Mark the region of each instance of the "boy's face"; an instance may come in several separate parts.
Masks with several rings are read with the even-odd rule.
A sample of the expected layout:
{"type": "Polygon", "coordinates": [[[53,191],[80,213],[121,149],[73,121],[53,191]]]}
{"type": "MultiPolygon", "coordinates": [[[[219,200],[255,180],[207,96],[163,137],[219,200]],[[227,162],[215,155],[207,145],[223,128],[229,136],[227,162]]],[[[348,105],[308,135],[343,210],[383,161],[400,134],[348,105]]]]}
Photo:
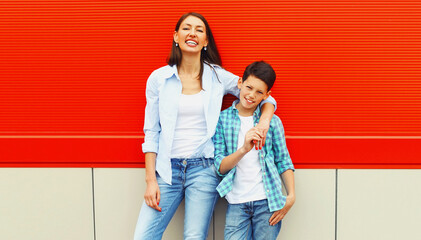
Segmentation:
{"type": "Polygon", "coordinates": [[[238,82],[238,87],[240,90],[240,101],[241,107],[245,110],[249,110],[254,111],[261,101],[265,100],[270,95],[270,91],[267,91],[268,88],[265,82],[258,78],[252,75],[250,75],[246,80],[242,81],[241,77],[238,82]]]}

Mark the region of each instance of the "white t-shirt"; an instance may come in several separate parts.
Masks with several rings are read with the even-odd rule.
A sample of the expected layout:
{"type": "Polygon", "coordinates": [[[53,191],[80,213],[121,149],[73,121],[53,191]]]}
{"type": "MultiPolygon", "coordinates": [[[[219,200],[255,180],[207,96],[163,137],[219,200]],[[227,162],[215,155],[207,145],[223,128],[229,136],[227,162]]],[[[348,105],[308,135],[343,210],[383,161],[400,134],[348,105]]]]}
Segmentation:
{"type": "Polygon", "coordinates": [[[199,143],[205,138],[207,133],[207,129],[205,115],[204,111],[203,90],[198,93],[191,95],[186,95],[182,94],[180,98],[179,107],[176,123],[172,148],[171,154],[171,158],[186,158],[191,156],[197,148],[199,143]]]}
{"type": "MultiPolygon", "coordinates": [[[[265,199],[267,198],[264,189],[261,166],[258,157],[258,151],[254,147],[236,164],[236,171],[233,183],[232,189],[226,196],[227,201],[231,204],[235,204],[265,199]]],[[[245,117],[239,116],[241,121],[241,128],[239,132],[238,139],[238,148],[241,148],[243,146],[246,133],[254,126],[253,116],[245,117]]]]}

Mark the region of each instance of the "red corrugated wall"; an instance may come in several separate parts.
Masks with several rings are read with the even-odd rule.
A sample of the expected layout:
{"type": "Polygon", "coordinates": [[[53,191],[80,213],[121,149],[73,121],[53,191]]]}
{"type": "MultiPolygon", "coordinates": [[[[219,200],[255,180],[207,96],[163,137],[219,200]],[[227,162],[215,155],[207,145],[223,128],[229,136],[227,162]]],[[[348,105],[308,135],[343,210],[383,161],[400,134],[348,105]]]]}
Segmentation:
{"type": "Polygon", "coordinates": [[[278,103],[277,113],[284,121],[288,145],[295,165],[299,168],[421,168],[421,1],[347,1],[343,0],[307,1],[178,1],[79,1],[20,1],[0,1],[0,166],[95,167],[143,167],[143,157],[141,152],[143,117],[145,102],[144,90],[147,77],[154,69],[163,66],[171,45],[174,27],[179,16],[188,11],[198,11],[208,19],[213,31],[226,69],[240,76],[246,65],[255,60],[264,59],[273,65],[278,76],[273,93],[278,103]]]}

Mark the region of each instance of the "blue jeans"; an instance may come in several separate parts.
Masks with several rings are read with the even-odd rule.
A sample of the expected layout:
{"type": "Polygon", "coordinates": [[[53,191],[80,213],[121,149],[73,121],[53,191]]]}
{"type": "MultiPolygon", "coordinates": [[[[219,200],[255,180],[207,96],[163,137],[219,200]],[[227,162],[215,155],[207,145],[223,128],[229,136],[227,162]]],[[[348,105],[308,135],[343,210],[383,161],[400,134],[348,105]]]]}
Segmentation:
{"type": "Polygon", "coordinates": [[[269,211],[268,203],[266,199],[262,200],[237,204],[229,204],[226,215],[226,221],[224,235],[224,239],[227,240],[251,239],[258,240],[262,239],[269,240],[276,240],[281,228],[281,221],[273,226],[269,226],[269,220],[273,213],[269,211]]]}
{"type": "Polygon", "coordinates": [[[198,239],[202,240],[206,239],[211,218],[218,195],[216,188],[220,180],[217,174],[213,163],[214,159],[197,158],[193,159],[171,159],[172,167],[172,185],[167,184],[157,175],[157,179],[161,194],[160,205],[162,212],[157,211],[143,203],[139,216],[134,237],[135,240],[150,240],[161,239],[164,232],[180,203],[185,198],[184,238],[189,240],[198,239]]]}

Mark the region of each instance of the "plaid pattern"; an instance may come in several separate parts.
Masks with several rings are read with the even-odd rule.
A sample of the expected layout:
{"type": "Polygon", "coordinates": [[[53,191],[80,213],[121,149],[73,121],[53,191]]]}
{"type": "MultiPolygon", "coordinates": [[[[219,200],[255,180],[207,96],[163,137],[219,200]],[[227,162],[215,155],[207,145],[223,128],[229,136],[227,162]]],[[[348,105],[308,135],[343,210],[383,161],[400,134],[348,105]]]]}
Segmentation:
{"type": "MultiPolygon", "coordinates": [[[[270,127],[266,137],[266,141],[263,149],[259,151],[259,160],[262,170],[263,183],[264,185],[270,211],[272,212],[282,209],[285,204],[286,198],[282,193],[282,182],[280,176],[283,172],[289,169],[295,170],[286,145],[283,126],[280,118],[274,115],[270,123],[270,127]]],[[[217,171],[223,178],[219,185],[217,186],[217,190],[222,197],[232,190],[233,181],[235,176],[236,168],[231,169],[227,174],[223,175],[219,172],[219,168],[223,159],[227,156],[237,151],[238,136],[241,125],[241,121],[238,115],[238,111],[235,107],[239,100],[236,100],[231,107],[221,112],[213,140],[215,145],[215,164],[217,171]]],[[[255,125],[259,122],[260,116],[260,109],[258,106],[253,116],[255,125]]]]}

